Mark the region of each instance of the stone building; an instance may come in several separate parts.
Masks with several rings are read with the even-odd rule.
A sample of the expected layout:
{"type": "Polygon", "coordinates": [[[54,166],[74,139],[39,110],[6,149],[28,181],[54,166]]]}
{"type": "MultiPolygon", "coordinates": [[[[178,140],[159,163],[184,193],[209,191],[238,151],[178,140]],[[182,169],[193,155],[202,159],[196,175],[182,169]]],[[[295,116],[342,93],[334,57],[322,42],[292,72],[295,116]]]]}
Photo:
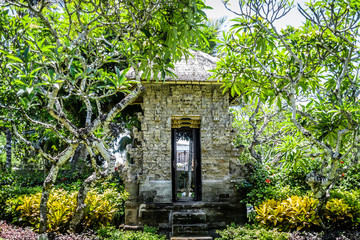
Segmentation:
{"type": "MultiPolygon", "coordinates": [[[[146,91],[137,99],[136,104],[141,104],[142,113],[138,114],[142,129],[134,129],[135,145],[127,149],[133,158],[128,167],[128,175],[124,186],[130,195],[126,203],[125,218],[125,227],[149,225],[159,227],[160,231],[173,237],[190,236],[208,237],[213,235],[215,230],[224,227],[232,222],[241,223],[246,219],[246,210],[239,202],[239,194],[235,188],[235,183],[242,179],[237,163],[238,151],[232,144],[235,133],[232,127],[232,116],[229,112],[230,99],[228,94],[222,94],[221,83],[215,80],[208,80],[211,74],[208,70],[215,68],[217,59],[205,53],[192,51],[194,58],[190,57],[175,64],[175,70],[176,78],[168,77],[159,82],[151,81],[143,81],[146,91]]],[[[128,78],[134,78],[133,72],[128,72],[128,78]]]]}

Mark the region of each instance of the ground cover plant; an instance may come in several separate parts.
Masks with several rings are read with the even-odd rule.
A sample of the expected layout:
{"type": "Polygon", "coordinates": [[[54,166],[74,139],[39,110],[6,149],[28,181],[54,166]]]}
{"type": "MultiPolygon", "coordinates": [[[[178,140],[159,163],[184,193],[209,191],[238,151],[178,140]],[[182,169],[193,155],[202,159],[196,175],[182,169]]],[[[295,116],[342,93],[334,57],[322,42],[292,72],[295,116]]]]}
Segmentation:
{"type": "Polygon", "coordinates": [[[289,240],[334,240],[332,239],[341,240],[355,240],[360,238],[360,231],[324,231],[322,232],[294,232],[290,234],[290,236],[289,240]]]}
{"type": "MultiPolygon", "coordinates": [[[[57,233],[53,232],[49,234],[49,238],[56,240],[112,240],[116,239],[123,240],[164,240],[167,238],[156,233],[156,229],[145,227],[143,231],[125,231],[117,229],[113,227],[106,227],[95,232],[93,231],[88,231],[80,234],[72,233],[57,233]]],[[[0,239],[13,240],[37,240],[40,235],[29,228],[20,227],[10,224],[4,221],[0,220],[0,239]]]]}
{"type": "Polygon", "coordinates": [[[268,230],[257,226],[253,226],[249,225],[241,226],[231,225],[233,226],[229,226],[224,230],[218,230],[217,232],[220,236],[221,237],[215,239],[218,240],[226,240],[230,239],[243,240],[253,239],[266,240],[286,240],[288,239],[290,235],[289,233],[279,232],[275,230],[268,230]]]}
{"type": "MultiPolygon", "coordinates": [[[[37,240],[39,235],[29,228],[24,228],[17,226],[12,225],[4,221],[0,221],[0,239],[5,238],[3,239],[10,240],[37,240]]],[[[62,234],[52,233],[51,236],[52,239],[61,240],[93,240],[98,239],[95,234],[86,233],[80,234],[62,234]]]]}
{"type": "Polygon", "coordinates": [[[161,235],[157,234],[157,229],[150,227],[145,226],[143,231],[125,231],[117,229],[116,229],[112,227],[105,228],[98,231],[98,235],[101,239],[108,240],[116,239],[123,240],[164,240],[167,238],[163,235],[161,235]]]}
{"type": "Polygon", "coordinates": [[[37,239],[37,234],[33,232],[30,228],[21,228],[17,226],[14,226],[9,224],[4,221],[0,220],[0,237],[5,239],[14,240],[26,239],[28,240],[37,239]]]}

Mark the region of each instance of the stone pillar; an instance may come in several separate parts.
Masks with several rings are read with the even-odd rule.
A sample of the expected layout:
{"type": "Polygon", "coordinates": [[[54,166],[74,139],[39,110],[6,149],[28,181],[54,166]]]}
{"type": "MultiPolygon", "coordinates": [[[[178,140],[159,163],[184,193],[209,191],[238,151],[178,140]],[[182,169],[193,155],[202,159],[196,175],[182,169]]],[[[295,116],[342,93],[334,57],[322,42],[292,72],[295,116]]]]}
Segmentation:
{"type": "Polygon", "coordinates": [[[125,225],[138,225],[139,221],[139,202],[138,204],[139,196],[139,186],[138,181],[134,180],[136,181],[125,181],[125,189],[129,194],[127,201],[125,203],[125,225]]]}

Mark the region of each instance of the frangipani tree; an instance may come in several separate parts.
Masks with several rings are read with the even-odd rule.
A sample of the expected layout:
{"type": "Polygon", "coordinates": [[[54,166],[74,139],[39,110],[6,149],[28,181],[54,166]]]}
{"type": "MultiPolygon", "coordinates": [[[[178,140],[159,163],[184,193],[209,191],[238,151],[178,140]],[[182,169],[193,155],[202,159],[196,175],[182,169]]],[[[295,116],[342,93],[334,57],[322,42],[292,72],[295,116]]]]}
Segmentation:
{"type": "Polygon", "coordinates": [[[225,6],[231,11],[238,15],[230,32],[225,34],[221,49],[223,56],[218,65],[215,75],[224,81],[224,91],[230,91],[233,96],[238,95],[247,103],[255,102],[259,107],[265,104],[276,106],[278,110],[288,111],[288,124],[292,125],[302,136],[315,156],[321,157],[321,168],[307,176],[307,182],[311,187],[315,197],[325,201],[319,201],[324,204],[333,185],[338,181],[339,177],[358,162],[360,151],[359,124],[360,105],[358,98],[360,93],[358,72],[359,66],[359,50],[360,2],[350,0],[342,1],[326,0],[307,3],[305,9],[298,6],[299,11],[306,18],[306,22],[299,28],[289,26],[285,29],[280,30],[275,27],[275,23],[289,12],[292,7],[292,3],[285,0],[277,1],[273,0],[251,1],[239,1],[239,8],[237,12],[228,6],[228,1],[224,1],[225,6]]]}
{"type": "Polygon", "coordinates": [[[89,189],[95,182],[109,178],[115,170],[114,158],[108,146],[109,141],[121,131],[114,120],[144,89],[139,80],[141,71],[144,77],[152,75],[161,76],[171,73],[172,63],[188,52],[189,43],[198,33],[197,27],[204,19],[204,14],[201,9],[205,6],[201,0],[150,1],[118,0],[103,1],[99,0],[32,1],[28,0],[4,0],[0,6],[0,62],[1,90],[0,101],[2,122],[11,124],[15,136],[51,163],[51,168],[44,182],[40,208],[40,228],[41,238],[46,238],[47,220],[47,203],[50,191],[56,180],[59,170],[73,155],[79,144],[84,144],[90,156],[93,173],[82,185],[77,197],[77,210],[71,221],[71,229],[77,231],[85,209],[84,200],[89,189]],[[28,127],[44,130],[46,134],[55,135],[60,141],[59,146],[51,151],[44,149],[35,141],[31,141],[24,133],[28,127]],[[137,77],[137,81],[130,81],[125,78],[126,71],[130,66],[134,67],[137,77]],[[96,160],[99,156],[105,160],[105,164],[99,165],[96,160]],[[79,109],[85,109],[86,116],[78,116],[79,109]],[[110,104],[105,105],[104,100],[113,99],[110,104]]]}

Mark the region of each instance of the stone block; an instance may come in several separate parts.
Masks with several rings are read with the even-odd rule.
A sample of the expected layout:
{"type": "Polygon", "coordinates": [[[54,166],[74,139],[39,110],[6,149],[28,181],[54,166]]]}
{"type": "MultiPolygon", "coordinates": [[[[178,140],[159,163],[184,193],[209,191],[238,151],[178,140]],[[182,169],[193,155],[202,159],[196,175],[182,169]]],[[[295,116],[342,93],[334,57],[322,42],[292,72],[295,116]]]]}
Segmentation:
{"type": "Polygon", "coordinates": [[[202,236],[200,237],[171,237],[171,239],[169,240],[213,240],[213,238],[209,236],[202,236]]]}
{"type": "Polygon", "coordinates": [[[139,218],[139,222],[143,225],[147,225],[151,226],[158,225],[162,223],[165,224],[169,224],[169,217],[170,211],[158,209],[151,210],[145,209],[144,209],[140,211],[139,218]]]}
{"type": "Polygon", "coordinates": [[[125,210],[125,224],[128,225],[134,225],[138,224],[139,221],[138,216],[138,209],[137,207],[135,208],[126,207],[125,210]]]}
{"type": "Polygon", "coordinates": [[[139,201],[142,202],[153,202],[154,199],[156,195],[156,191],[154,190],[152,191],[140,191],[139,196],[139,201]]]}
{"type": "Polygon", "coordinates": [[[208,234],[208,225],[206,224],[173,224],[172,227],[172,236],[191,236],[189,237],[198,236],[207,236],[208,234]]]}
{"type": "Polygon", "coordinates": [[[172,189],[171,180],[151,180],[147,181],[143,182],[145,183],[140,184],[140,189],[139,191],[140,199],[144,201],[145,202],[166,203],[173,201],[172,200],[172,189]]]}
{"type": "Polygon", "coordinates": [[[129,194],[128,201],[136,202],[138,201],[139,193],[139,186],[137,182],[138,181],[126,181],[125,184],[125,189],[129,194]]]}
{"type": "Polygon", "coordinates": [[[197,224],[206,223],[206,214],[205,212],[200,210],[201,211],[189,211],[173,212],[172,215],[172,224],[197,224]]]}

